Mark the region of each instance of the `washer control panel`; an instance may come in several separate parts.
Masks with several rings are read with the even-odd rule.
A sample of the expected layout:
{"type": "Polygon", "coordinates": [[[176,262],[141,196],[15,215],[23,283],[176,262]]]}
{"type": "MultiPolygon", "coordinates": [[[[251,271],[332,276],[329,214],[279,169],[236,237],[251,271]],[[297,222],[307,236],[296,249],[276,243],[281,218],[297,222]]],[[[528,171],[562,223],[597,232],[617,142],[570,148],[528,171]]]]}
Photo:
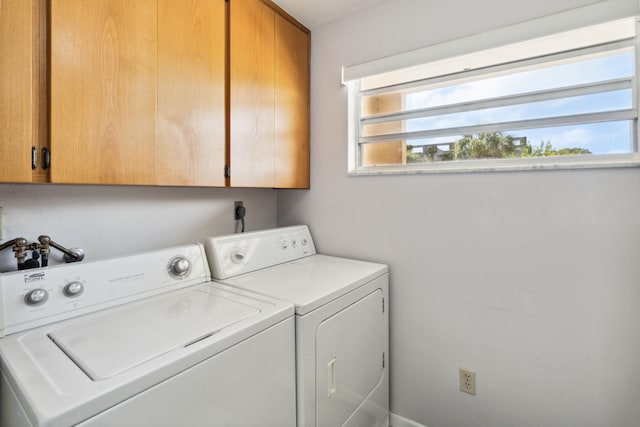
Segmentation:
{"type": "Polygon", "coordinates": [[[161,293],[210,280],[210,274],[203,246],[199,244],[189,245],[98,261],[67,264],[0,274],[0,337],[13,333],[124,303],[133,301],[161,293]]]}
{"type": "Polygon", "coordinates": [[[208,238],[205,241],[205,248],[213,278],[220,280],[316,254],[315,246],[307,226],[293,226],[287,227],[208,238]]]}

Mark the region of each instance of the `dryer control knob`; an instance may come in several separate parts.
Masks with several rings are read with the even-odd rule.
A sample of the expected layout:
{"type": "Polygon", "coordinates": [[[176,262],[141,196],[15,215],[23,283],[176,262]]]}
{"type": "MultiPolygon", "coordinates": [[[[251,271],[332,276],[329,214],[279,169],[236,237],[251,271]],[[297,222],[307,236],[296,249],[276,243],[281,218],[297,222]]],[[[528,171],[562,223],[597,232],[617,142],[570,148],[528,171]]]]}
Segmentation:
{"type": "Polygon", "coordinates": [[[232,262],[236,264],[240,264],[244,263],[245,259],[245,254],[240,249],[236,249],[232,251],[231,252],[230,257],[232,262]]]}
{"type": "Polygon", "coordinates": [[[175,258],[170,262],[169,269],[170,273],[176,276],[182,276],[186,275],[189,271],[190,267],[190,262],[186,257],[179,256],[175,258]]]}
{"type": "Polygon", "coordinates": [[[82,283],[75,281],[77,282],[73,282],[69,283],[64,287],[63,292],[65,296],[70,297],[76,297],[82,294],[84,290],[84,286],[82,283]]]}
{"type": "Polygon", "coordinates": [[[37,288],[39,289],[34,289],[28,292],[25,296],[25,302],[29,305],[40,305],[44,303],[48,298],[49,294],[45,289],[37,288]]]}

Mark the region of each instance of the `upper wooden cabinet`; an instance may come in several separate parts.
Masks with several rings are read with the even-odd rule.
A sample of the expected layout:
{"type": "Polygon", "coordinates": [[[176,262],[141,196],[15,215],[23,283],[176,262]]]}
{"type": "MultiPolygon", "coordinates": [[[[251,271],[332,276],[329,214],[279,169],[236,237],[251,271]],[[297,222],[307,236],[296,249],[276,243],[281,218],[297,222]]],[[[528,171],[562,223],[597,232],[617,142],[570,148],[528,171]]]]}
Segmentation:
{"type": "Polygon", "coordinates": [[[194,0],[177,2],[172,0],[103,0],[99,1],[73,0],[51,0],[51,110],[52,181],[74,183],[224,186],[224,131],[225,11],[224,0],[194,0]]]}
{"type": "Polygon", "coordinates": [[[282,188],[308,188],[310,184],[309,170],[310,156],[309,136],[310,130],[310,90],[309,51],[310,37],[308,32],[302,30],[291,22],[280,15],[276,15],[275,26],[275,187],[282,188]]]}
{"type": "Polygon", "coordinates": [[[157,42],[157,0],[106,0],[96,1],[74,0],[51,0],[51,152],[52,158],[51,181],[59,183],[133,184],[154,184],[156,172],[157,42]]]}
{"type": "Polygon", "coordinates": [[[275,12],[260,0],[231,0],[229,25],[230,55],[229,91],[230,95],[230,125],[229,129],[230,145],[230,184],[234,187],[274,187],[274,134],[275,122],[274,107],[275,97],[274,36],[275,12]]]}
{"type": "Polygon", "coordinates": [[[234,187],[309,188],[309,31],[280,12],[272,3],[259,0],[230,0],[230,12],[229,29],[230,51],[229,64],[230,117],[229,136],[231,173],[230,184],[234,187]]]}
{"type": "Polygon", "coordinates": [[[1,0],[0,5],[0,182],[44,182],[48,180],[47,171],[42,166],[42,148],[47,149],[46,94],[46,37],[46,12],[44,0],[1,0]]]}
{"type": "Polygon", "coordinates": [[[224,186],[225,146],[225,0],[158,0],[158,157],[157,184],[165,185],[224,186]]]}
{"type": "Polygon", "coordinates": [[[300,188],[309,187],[309,31],[267,0],[0,0],[0,87],[1,91],[0,182],[40,182],[97,184],[168,185],[300,188]],[[51,166],[46,170],[39,161],[32,170],[31,151],[41,156],[42,148],[50,148],[51,166]],[[230,169],[231,179],[224,176],[230,169]]]}

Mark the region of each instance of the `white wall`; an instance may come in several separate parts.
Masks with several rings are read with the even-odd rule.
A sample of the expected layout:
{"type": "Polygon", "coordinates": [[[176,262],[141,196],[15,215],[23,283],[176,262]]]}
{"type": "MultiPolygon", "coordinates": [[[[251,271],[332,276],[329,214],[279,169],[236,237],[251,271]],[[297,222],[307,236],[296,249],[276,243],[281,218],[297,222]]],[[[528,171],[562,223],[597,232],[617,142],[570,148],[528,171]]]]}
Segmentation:
{"type": "MultiPolygon", "coordinates": [[[[0,206],[2,210],[2,242],[18,237],[24,237],[30,242],[37,241],[38,236],[44,234],[66,247],[82,247],[86,252],[86,260],[107,257],[201,241],[207,236],[234,233],[233,205],[235,200],[242,200],[247,209],[246,230],[274,227],[276,223],[277,194],[275,190],[265,189],[186,188],[168,187],[142,187],[0,184],[0,206]]],[[[16,270],[15,257],[10,249],[0,252],[0,271],[16,270]]],[[[61,262],[62,254],[53,248],[50,265],[61,262]]]]}
{"type": "Polygon", "coordinates": [[[431,427],[593,426],[638,427],[640,418],[640,384],[633,374],[640,358],[640,169],[545,171],[370,177],[347,177],[346,89],[340,85],[340,67],[419,47],[589,3],[584,0],[541,0],[534,2],[450,0],[446,1],[396,0],[333,24],[313,29],[312,40],[312,179],[310,191],[279,191],[278,225],[308,223],[321,252],[389,263],[391,272],[391,412],[431,427]],[[458,391],[458,367],[477,370],[477,396],[470,396],[458,391]]]}

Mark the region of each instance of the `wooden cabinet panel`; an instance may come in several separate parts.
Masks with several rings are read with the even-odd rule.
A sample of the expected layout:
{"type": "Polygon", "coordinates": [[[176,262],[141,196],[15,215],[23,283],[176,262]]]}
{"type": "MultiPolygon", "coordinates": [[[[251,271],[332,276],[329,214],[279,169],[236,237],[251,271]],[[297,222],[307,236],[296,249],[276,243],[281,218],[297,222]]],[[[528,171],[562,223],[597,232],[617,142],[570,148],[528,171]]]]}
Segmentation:
{"type": "Polygon", "coordinates": [[[302,30],[280,15],[276,15],[275,30],[275,186],[279,188],[309,188],[309,97],[310,91],[309,74],[309,33],[302,30]]]}
{"type": "Polygon", "coordinates": [[[230,120],[229,141],[231,173],[230,185],[236,187],[309,188],[309,32],[291,19],[276,5],[267,0],[230,0],[230,72],[229,76],[230,104],[229,112],[230,120]]]}
{"type": "Polygon", "coordinates": [[[52,153],[51,178],[53,182],[119,184],[151,184],[155,183],[156,165],[157,40],[157,0],[51,0],[51,147],[52,153]]]}
{"type": "Polygon", "coordinates": [[[225,0],[158,0],[158,157],[157,184],[164,185],[224,186],[225,142],[225,0]]]}
{"type": "Polygon", "coordinates": [[[42,182],[47,180],[47,174],[42,170],[40,161],[34,171],[31,166],[32,146],[39,155],[42,147],[46,147],[46,76],[44,42],[46,17],[44,0],[1,0],[0,6],[0,182],[42,182]]]}
{"type": "Polygon", "coordinates": [[[275,12],[260,0],[231,0],[230,5],[230,66],[229,83],[230,97],[230,137],[231,187],[274,187],[274,137],[275,127],[274,104],[275,100],[274,77],[274,41],[275,12]]]}
{"type": "Polygon", "coordinates": [[[0,105],[0,182],[54,182],[59,183],[171,185],[302,188],[309,187],[309,33],[269,0],[49,0],[0,0],[0,94],[2,98],[0,105]],[[51,172],[38,168],[31,170],[31,147],[42,148],[51,145],[51,172]],[[231,167],[231,179],[225,183],[223,172],[225,163],[231,167]]]}

